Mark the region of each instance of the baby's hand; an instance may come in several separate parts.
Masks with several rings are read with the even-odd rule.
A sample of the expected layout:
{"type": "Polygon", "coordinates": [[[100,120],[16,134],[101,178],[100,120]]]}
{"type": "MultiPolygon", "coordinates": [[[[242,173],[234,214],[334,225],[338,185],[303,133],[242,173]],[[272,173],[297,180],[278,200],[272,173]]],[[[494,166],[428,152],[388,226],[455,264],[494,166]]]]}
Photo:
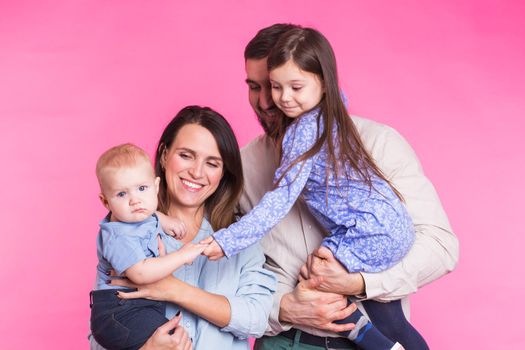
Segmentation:
{"type": "Polygon", "coordinates": [[[186,227],[183,221],[176,218],[170,217],[166,215],[163,215],[160,220],[161,226],[165,233],[176,238],[176,239],[180,240],[184,238],[187,232],[186,227]]]}
{"type": "Polygon", "coordinates": [[[177,254],[180,254],[185,264],[191,264],[208,246],[207,244],[203,244],[199,243],[197,244],[189,242],[184,245],[178,250],[177,249],[177,254]]]}
{"type": "Polygon", "coordinates": [[[225,256],[223,251],[222,249],[212,236],[210,236],[205,239],[201,241],[200,240],[200,244],[207,244],[207,246],[202,254],[205,255],[209,258],[208,259],[212,261],[217,260],[225,256]]]}

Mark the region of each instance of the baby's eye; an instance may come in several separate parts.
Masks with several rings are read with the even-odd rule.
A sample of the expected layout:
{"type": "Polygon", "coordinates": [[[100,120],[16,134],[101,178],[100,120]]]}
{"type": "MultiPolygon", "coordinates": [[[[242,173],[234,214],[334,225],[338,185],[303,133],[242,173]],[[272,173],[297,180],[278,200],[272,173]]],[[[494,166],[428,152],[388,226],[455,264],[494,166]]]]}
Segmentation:
{"type": "Polygon", "coordinates": [[[126,192],[122,191],[117,193],[117,197],[124,197],[126,194],[126,192]]]}
{"type": "Polygon", "coordinates": [[[145,191],[148,187],[149,186],[143,185],[139,186],[139,191],[145,191]]]}

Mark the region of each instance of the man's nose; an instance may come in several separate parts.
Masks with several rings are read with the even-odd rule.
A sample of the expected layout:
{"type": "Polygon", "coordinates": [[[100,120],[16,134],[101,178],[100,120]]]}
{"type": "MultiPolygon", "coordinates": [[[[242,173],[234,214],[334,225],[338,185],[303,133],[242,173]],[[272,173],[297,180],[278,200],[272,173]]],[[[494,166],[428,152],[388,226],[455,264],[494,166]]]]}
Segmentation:
{"type": "Polygon", "coordinates": [[[272,98],[271,91],[269,88],[263,87],[260,92],[259,99],[259,106],[264,110],[271,109],[274,105],[274,103],[272,98]]]}

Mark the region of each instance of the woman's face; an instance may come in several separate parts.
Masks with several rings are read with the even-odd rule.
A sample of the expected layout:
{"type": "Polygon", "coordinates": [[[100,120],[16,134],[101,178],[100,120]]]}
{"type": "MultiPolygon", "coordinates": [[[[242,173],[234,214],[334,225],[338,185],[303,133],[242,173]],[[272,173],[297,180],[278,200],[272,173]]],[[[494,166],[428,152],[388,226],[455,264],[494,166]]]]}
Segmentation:
{"type": "Polygon", "coordinates": [[[205,128],[196,124],[187,124],[180,129],[175,139],[170,148],[165,154],[163,158],[168,194],[171,201],[170,205],[170,209],[178,206],[182,208],[197,208],[201,207],[205,200],[215,192],[221,180],[223,172],[223,162],[216,142],[212,134],[205,128]]]}

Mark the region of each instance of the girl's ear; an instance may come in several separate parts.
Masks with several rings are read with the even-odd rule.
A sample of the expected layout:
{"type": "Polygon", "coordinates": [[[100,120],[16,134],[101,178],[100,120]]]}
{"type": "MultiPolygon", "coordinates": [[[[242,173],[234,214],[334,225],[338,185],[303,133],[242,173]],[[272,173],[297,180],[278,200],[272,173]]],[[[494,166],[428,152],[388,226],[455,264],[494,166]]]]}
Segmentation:
{"type": "Polygon", "coordinates": [[[102,203],[106,209],[110,210],[108,201],[104,195],[103,193],[99,193],[99,198],[102,203]]]}

